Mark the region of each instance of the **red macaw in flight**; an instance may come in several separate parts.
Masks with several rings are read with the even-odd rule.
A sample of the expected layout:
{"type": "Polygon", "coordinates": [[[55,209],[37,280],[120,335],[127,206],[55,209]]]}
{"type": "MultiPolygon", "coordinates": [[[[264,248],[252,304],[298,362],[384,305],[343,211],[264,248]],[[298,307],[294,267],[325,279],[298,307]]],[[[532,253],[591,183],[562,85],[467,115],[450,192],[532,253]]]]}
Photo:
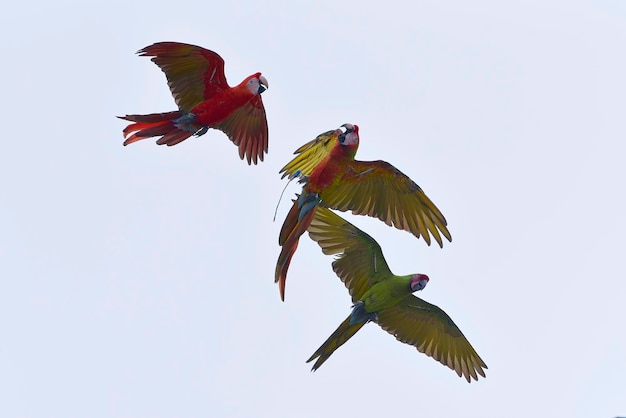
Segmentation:
{"type": "Polygon", "coordinates": [[[470,382],[478,379],[478,375],[485,377],[486,365],[460,330],[443,310],[413,295],[417,291],[422,290],[429,281],[428,275],[420,274],[397,276],[390,271],[379,245],[373,238],[328,209],[319,207],[316,211],[308,229],[310,237],[319,244],[324,254],[337,255],[332,265],[334,271],[349,290],[353,304],[352,312],[306,362],[315,361],[312,370],[316,370],[342,345],[369,321],[374,322],[401,342],[415,346],[418,350],[445,365],[470,382]]]}
{"type": "Polygon", "coordinates": [[[290,210],[282,226],[279,236],[279,244],[282,248],[277,263],[275,273],[275,281],[279,283],[281,299],[284,300],[285,284],[287,272],[291,259],[297,248],[300,236],[306,231],[318,206],[344,211],[351,210],[353,214],[366,215],[379,218],[388,225],[410,232],[419,238],[421,236],[430,246],[431,236],[442,246],[442,235],[451,242],[451,236],[447,228],[447,221],[441,212],[414,181],[386,161],[359,161],[354,159],[359,143],[359,129],[358,125],[344,124],[341,129],[327,131],[295,151],[298,155],[280,170],[284,177],[299,177],[304,184],[302,191],[290,210]]]}
{"type": "Polygon", "coordinates": [[[137,51],[140,56],[151,56],[153,61],[165,73],[171,92],[178,107],[176,111],[143,115],[127,115],[119,118],[133,122],[124,129],[125,145],[150,137],[159,137],[157,144],[175,145],[194,135],[199,136],[205,134],[210,127],[223,131],[238,148],[240,159],[246,157],[248,164],[257,164],[258,159],[263,160],[264,155],[268,150],[268,131],[266,115],[261,96],[268,86],[267,79],[258,72],[249,76],[234,88],[228,85],[224,72],[224,60],[215,52],[193,45],[174,42],[159,42],[137,51]]]}

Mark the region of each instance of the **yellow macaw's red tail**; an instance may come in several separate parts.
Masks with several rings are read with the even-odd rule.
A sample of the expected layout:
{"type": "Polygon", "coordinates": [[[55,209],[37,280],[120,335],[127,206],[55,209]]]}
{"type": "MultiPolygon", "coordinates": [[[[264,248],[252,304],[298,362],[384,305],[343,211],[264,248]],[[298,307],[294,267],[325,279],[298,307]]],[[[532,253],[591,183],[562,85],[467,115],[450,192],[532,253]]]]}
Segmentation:
{"type": "Polygon", "coordinates": [[[307,361],[307,363],[317,359],[312,368],[312,372],[320,367],[332,354],[336,350],[348,340],[368,322],[361,322],[350,325],[351,314],[338,327],[331,335],[316,351],[307,361]]]}
{"type": "Polygon", "coordinates": [[[135,123],[130,124],[123,130],[123,134],[126,139],[123,144],[125,146],[132,143],[146,138],[162,136],[156,144],[172,146],[181,142],[193,135],[197,131],[194,129],[180,129],[181,126],[187,128],[191,125],[184,125],[176,123],[179,118],[183,117],[183,113],[179,111],[171,111],[173,112],[158,113],[143,115],[133,115],[119,116],[120,119],[127,120],[135,123]]]}
{"type": "Polygon", "coordinates": [[[297,248],[299,242],[299,238],[305,233],[311,223],[319,201],[315,195],[307,194],[303,191],[299,198],[295,200],[284,222],[279,235],[279,244],[282,248],[277,263],[275,273],[275,280],[279,285],[280,296],[283,301],[285,296],[286,277],[291,259],[297,248]]]}

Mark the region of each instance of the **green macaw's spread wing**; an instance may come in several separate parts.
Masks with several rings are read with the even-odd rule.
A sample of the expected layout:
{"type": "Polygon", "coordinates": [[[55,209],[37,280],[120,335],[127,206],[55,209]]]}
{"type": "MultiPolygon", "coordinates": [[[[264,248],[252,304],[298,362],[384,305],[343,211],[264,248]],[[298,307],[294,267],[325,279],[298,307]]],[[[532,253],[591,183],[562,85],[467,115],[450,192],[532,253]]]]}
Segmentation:
{"type": "MultiPolygon", "coordinates": [[[[486,365],[448,315],[441,309],[420,299],[409,293],[394,302],[392,306],[381,308],[376,312],[377,316],[376,322],[386,331],[393,335],[400,341],[414,346],[420,351],[452,369],[460,376],[464,376],[468,382],[481,376],[485,377],[486,365]]],[[[383,256],[380,246],[367,234],[326,208],[318,207],[308,230],[311,238],[319,244],[325,254],[338,255],[333,264],[333,269],[348,289],[354,303],[362,299],[365,294],[376,285],[391,284],[402,279],[392,274],[383,256]]],[[[308,361],[316,360],[312,370],[317,369],[331,354],[357,332],[364,323],[349,325],[349,316],[315,353],[308,361]]]]}
{"type": "Polygon", "coordinates": [[[469,383],[472,378],[477,381],[477,374],[485,378],[484,370],[487,366],[449,316],[441,309],[414,296],[414,294],[406,297],[396,306],[378,311],[377,322],[383,329],[393,335],[400,341],[414,346],[421,352],[431,357],[455,371],[460,376],[464,376],[469,383]]]}
{"type": "Polygon", "coordinates": [[[323,252],[328,255],[339,254],[338,258],[333,262],[333,269],[348,289],[354,303],[360,300],[367,290],[379,282],[393,276],[384,258],[381,248],[373,238],[328,209],[319,206],[308,229],[310,237],[319,244],[323,252]]]}
{"type": "Polygon", "coordinates": [[[153,56],[152,61],[159,66],[166,76],[172,94],[179,109],[188,112],[201,102],[221,91],[229,88],[224,73],[224,60],[216,53],[198,46],[174,42],[160,42],[142,49],[137,53],[141,56],[153,56]]]}
{"type": "Polygon", "coordinates": [[[407,176],[387,162],[381,161],[366,162],[356,161],[349,163],[344,173],[332,185],[320,193],[323,206],[343,211],[351,210],[355,214],[373,216],[383,221],[388,225],[392,225],[399,229],[408,231],[418,237],[423,236],[424,240],[430,245],[432,235],[439,245],[443,246],[441,234],[451,242],[451,236],[447,228],[447,221],[441,212],[416,183],[407,176]]]}
{"type": "Polygon", "coordinates": [[[341,130],[331,130],[317,136],[314,140],[310,141],[299,148],[293,153],[297,155],[278,172],[283,174],[281,178],[288,176],[300,175],[309,176],[313,170],[320,162],[326,158],[337,142],[337,137],[341,130]]]}

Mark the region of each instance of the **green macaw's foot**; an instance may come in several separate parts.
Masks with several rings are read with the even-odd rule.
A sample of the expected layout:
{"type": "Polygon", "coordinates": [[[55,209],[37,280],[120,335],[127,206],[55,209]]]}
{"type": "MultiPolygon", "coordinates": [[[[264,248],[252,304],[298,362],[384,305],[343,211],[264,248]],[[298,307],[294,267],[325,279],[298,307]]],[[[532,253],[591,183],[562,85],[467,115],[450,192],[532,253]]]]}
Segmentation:
{"type": "Polygon", "coordinates": [[[365,323],[371,321],[377,321],[377,313],[370,313],[365,310],[363,301],[358,301],[353,305],[353,309],[350,317],[350,321],[349,325],[351,326],[360,323],[365,323]]]}

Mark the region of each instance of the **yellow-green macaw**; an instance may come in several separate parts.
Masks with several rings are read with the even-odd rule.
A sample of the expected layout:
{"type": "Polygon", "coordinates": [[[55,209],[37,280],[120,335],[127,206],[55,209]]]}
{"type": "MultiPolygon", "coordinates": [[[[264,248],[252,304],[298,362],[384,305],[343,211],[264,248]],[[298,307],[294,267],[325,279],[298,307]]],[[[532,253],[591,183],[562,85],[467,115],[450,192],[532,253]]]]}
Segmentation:
{"type": "Polygon", "coordinates": [[[348,340],[367,322],[372,321],[404,343],[415,346],[418,350],[454,370],[460,377],[464,376],[468,382],[478,379],[478,375],[485,377],[484,370],[487,366],[452,320],[443,310],[413,295],[415,291],[422,290],[429,281],[428,275],[420,274],[397,276],[391,272],[384,258],[381,248],[373,238],[328,209],[318,206],[308,229],[310,237],[320,245],[324,254],[339,256],[332,263],[333,270],[349,290],[354,305],[352,312],[306,362],[316,360],[311,370],[316,371],[328,358],[331,354],[348,340]]]}

